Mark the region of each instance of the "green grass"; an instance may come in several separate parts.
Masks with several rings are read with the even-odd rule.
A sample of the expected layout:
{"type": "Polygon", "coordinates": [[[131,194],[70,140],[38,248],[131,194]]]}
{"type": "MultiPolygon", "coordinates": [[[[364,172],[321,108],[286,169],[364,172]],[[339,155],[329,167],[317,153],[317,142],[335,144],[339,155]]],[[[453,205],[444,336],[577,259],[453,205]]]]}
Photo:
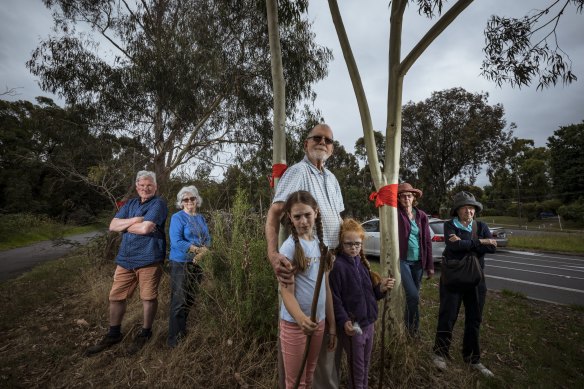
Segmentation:
{"type": "Polygon", "coordinates": [[[508,246],[510,248],[516,248],[534,250],[561,252],[572,253],[584,253],[584,234],[576,234],[550,235],[542,234],[540,235],[524,236],[510,235],[508,246]]]}
{"type": "Polygon", "coordinates": [[[501,226],[511,228],[513,227],[518,228],[520,227],[530,229],[558,231],[567,230],[577,230],[584,231],[584,227],[571,221],[561,220],[561,226],[557,219],[536,219],[529,221],[525,218],[521,218],[510,216],[485,216],[483,217],[479,217],[479,220],[483,221],[492,226],[501,226]]]}
{"type": "Polygon", "coordinates": [[[81,226],[63,225],[43,215],[21,214],[12,214],[10,215],[3,215],[0,224],[0,250],[4,250],[9,249],[26,246],[44,240],[51,240],[104,228],[106,226],[102,223],[97,223],[81,226]]]}
{"type": "MultiPolygon", "coordinates": [[[[464,320],[464,305],[462,308],[455,326],[451,351],[454,360],[449,365],[449,371],[443,374],[437,387],[538,388],[548,387],[569,388],[584,387],[584,372],[581,359],[584,351],[584,306],[563,306],[528,299],[523,294],[504,290],[500,292],[488,292],[480,335],[482,361],[496,376],[490,379],[474,376],[472,383],[462,383],[457,375],[471,374],[463,363],[461,355],[464,320]]],[[[429,358],[435,335],[439,304],[438,277],[427,281],[425,273],[421,290],[421,305],[420,330],[422,335],[417,346],[422,358],[429,358]]],[[[379,262],[371,261],[372,269],[380,271],[379,262]]],[[[421,366],[423,362],[417,362],[415,366],[421,366]]]]}
{"type": "Polygon", "coordinates": [[[580,226],[570,223],[562,222],[562,228],[561,230],[557,219],[541,220],[534,220],[529,222],[525,219],[520,220],[516,217],[504,216],[488,216],[479,218],[492,227],[501,226],[509,229],[514,228],[518,228],[525,229],[529,231],[541,231],[541,234],[526,235],[512,234],[508,234],[508,248],[513,249],[519,249],[547,251],[584,254],[584,229],[580,226]]]}
{"type": "MultiPolygon", "coordinates": [[[[46,306],[53,302],[60,301],[78,278],[81,270],[89,265],[89,258],[80,252],[78,254],[47,262],[37,266],[17,279],[7,281],[0,284],[0,295],[7,309],[3,310],[0,321],[0,333],[10,329],[18,319],[32,312],[38,311],[40,307],[46,306]]],[[[40,321],[35,324],[40,325],[40,321]]]]}

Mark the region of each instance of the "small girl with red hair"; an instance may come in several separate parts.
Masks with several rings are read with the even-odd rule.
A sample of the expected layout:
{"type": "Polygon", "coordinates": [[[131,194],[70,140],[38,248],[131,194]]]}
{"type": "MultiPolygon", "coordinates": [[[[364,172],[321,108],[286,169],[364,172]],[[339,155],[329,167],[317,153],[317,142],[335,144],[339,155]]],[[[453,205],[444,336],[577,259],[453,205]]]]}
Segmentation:
{"type": "Polygon", "coordinates": [[[376,273],[371,270],[370,265],[363,253],[363,242],[365,238],[365,232],[361,225],[353,219],[345,219],[342,224],[336,259],[329,276],[330,286],[333,297],[333,303],[339,341],[347,355],[349,375],[347,382],[349,388],[368,388],[368,374],[374,337],[374,324],[378,316],[378,309],[377,300],[383,298],[386,292],[393,288],[395,280],[391,278],[382,278],[376,273]]]}

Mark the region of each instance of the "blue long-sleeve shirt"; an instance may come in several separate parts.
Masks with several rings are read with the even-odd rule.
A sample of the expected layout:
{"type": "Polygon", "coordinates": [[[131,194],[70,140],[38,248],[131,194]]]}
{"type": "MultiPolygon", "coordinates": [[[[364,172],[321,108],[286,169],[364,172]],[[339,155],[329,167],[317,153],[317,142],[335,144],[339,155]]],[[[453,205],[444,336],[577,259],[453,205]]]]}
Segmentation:
{"type": "Polygon", "coordinates": [[[190,215],[186,212],[182,210],[172,215],[169,229],[170,243],[170,250],[169,259],[178,262],[190,262],[193,256],[188,254],[189,249],[191,245],[200,246],[209,246],[211,242],[211,238],[209,232],[205,219],[201,214],[190,215]]]}

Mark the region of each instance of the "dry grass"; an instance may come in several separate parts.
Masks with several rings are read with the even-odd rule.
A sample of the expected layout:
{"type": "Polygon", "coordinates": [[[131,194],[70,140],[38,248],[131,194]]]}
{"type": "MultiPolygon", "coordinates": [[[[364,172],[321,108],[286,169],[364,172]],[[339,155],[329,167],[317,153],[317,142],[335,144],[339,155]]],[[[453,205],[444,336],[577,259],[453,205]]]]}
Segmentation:
{"type": "MultiPolygon", "coordinates": [[[[112,266],[87,267],[84,272],[72,276],[70,284],[59,286],[58,298],[40,302],[44,289],[30,291],[36,303],[22,310],[18,305],[26,291],[33,288],[33,284],[25,279],[31,275],[4,284],[0,294],[3,299],[13,291],[22,297],[10,300],[5,309],[20,312],[12,323],[2,320],[0,356],[2,363],[0,370],[0,387],[165,387],[237,387],[237,374],[252,387],[275,387],[275,358],[273,342],[259,342],[243,333],[230,330],[234,328],[233,318],[223,313],[202,296],[191,314],[189,335],[180,346],[172,350],[166,347],[167,323],[169,299],[169,277],[164,276],[160,288],[159,309],[151,341],[137,356],[126,356],[125,348],[130,344],[133,332],[141,327],[142,307],[136,295],[129,303],[123,326],[125,337],[121,344],[94,357],[83,357],[84,350],[101,338],[107,330],[107,297],[111,284],[112,266]],[[86,321],[87,325],[77,324],[78,319],[86,321]],[[213,314],[214,320],[201,320],[213,314]]],[[[49,263],[44,273],[48,275],[62,272],[63,268],[49,263]]],[[[81,257],[71,256],[66,259],[69,264],[82,265],[86,261],[81,257]]]]}
{"type": "MultiPolygon", "coordinates": [[[[41,266],[23,277],[0,285],[0,298],[5,302],[0,327],[0,387],[54,388],[61,387],[235,388],[239,387],[276,388],[276,335],[258,336],[248,327],[241,324],[236,314],[225,305],[213,274],[209,273],[196,305],[189,319],[190,334],[178,348],[171,350],[165,346],[166,341],[169,294],[168,276],[164,276],[160,291],[160,303],[152,341],[136,356],[126,356],[125,349],[130,343],[133,330],[140,328],[142,313],[141,304],[135,296],[129,304],[123,327],[126,337],[122,343],[94,357],[83,357],[84,349],[100,339],[107,329],[107,296],[111,283],[112,265],[91,264],[84,252],[41,266]],[[78,319],[86,320],[87,325],[77,324],[78,319]]],[[[577,362],[583,351],[583,336],[584,312],[580,309],[536,302],[503,293],[489,293],[482,334],[484,361],[497,375],[494,380],[485,380],[463,364],[459,354],[463,320],[462,313],[455,330],[452,352],[454,359],[448,372],[440,373],[429,363],[438,306],[435,281],[424,282],[420,339],[412,341],[399,336],[389,338],[385,383],[386,388],[430,387],[435,388],[504,387],[581,387],[584,378],[581,367],[577,362]],[[541,374],[551,379],[552,384],[541,385],[541,374]]],[[[378,365],[380,346],[375,346],[369,384],[373,389],[378,387],[378,365]]],[[[276,326],[276,301],[268,301],[275,309],[264,314],[271,315],[276,326]]]]}

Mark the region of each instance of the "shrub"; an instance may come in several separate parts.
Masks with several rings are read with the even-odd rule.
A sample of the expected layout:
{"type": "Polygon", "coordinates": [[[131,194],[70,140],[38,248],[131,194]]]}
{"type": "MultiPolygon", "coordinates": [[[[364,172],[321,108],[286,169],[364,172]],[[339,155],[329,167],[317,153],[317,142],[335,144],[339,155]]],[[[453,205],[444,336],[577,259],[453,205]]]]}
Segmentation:
{"type": "Polygon", "coordinates": [[[258,214],[252,213],[244,190],[238,189],[230,215],[220,211],[213,212],[210,223],[213,239],[211,252],[209,260],[204,262],[210,272],[213,282],[213,289],[209,291],[209,298],[223,306],[222,311],[229,315],[234,326],[232,333],[263,340],[274,339],[277,328],[277,284],[271,268],[266,258],[266,246],[263,221],[258,214]]]}
{"type": "Polygon", "coordinates": [[[578,200],[568,205],[564,205],[558,208],[558,214],[566,220],[570,220],[584,225],[584,197],[580,197],[578,200]]]}

